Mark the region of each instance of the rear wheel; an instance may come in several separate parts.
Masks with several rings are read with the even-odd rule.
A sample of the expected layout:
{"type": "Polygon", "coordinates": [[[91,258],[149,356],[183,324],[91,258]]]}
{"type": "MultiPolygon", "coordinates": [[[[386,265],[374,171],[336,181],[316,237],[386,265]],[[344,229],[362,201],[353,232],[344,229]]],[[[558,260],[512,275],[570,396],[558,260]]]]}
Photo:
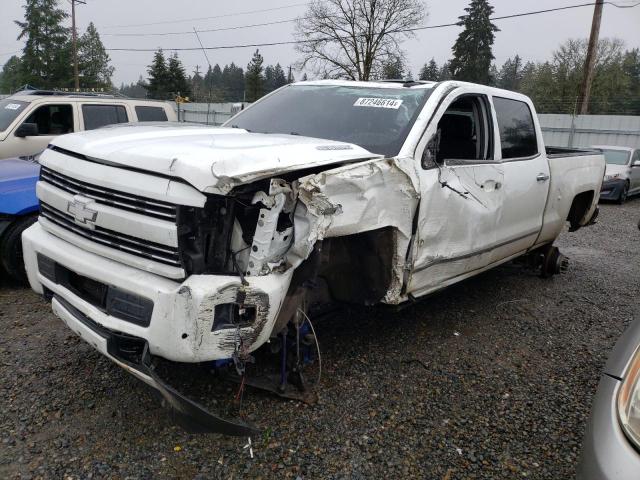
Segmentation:
{"type": "Polygon", "coordinates": [[[629,187],[629,183],[630,182],[626,181],[620,194],[617,200],[618,205],[619,204],[624,204],[628,196],[629,187]]]}
{"type": "Polygon", "coordinates": [[[33,214],[19,219],[9,226],[0,240],[0,262],[8,275],[22,284],[27,284],[27,277],[24,265],[21,236],[23,231],[33,224],[37,219],[37,215],[33,214]]]}

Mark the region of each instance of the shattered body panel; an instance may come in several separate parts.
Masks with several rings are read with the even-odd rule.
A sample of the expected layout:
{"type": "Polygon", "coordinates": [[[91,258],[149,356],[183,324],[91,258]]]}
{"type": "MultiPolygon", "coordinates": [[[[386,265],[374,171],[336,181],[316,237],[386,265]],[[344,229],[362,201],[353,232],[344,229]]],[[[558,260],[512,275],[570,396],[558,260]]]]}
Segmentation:
{"type": "Polygon", "coordinates": [[[411,159],[380,159],[343,167],[300,179],[298,188],[300,202],[294,217],[295,226],[301,233],[287,256],[290,264],[295,265],[309,256],[316,242],[327,238],[347,236],[392,226],[396,238],[392,269],[392,280],[384,297],[383,302],[394,304],[400,303],[404,299],[401,292],[407,251],[412,235],[412,222],[418,203],[417,179],[411,159]]]}

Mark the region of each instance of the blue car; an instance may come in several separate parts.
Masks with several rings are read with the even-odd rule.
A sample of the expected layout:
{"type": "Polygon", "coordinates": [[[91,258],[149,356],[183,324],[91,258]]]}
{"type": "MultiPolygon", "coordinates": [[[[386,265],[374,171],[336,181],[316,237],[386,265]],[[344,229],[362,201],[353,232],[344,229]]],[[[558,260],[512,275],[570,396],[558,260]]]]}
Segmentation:
{"type": "Polygon", "coordinates": [[[0,270],[4,270],[3,277],[7,275],[20,283],[26,283],[27,279],[24,267],[21,238],[22,232],[37,220],[38,210],[38,201],[36,195],[36,183],[38,179],[40,167],[36,161],[16,159],[0,159],[0,270]]]}

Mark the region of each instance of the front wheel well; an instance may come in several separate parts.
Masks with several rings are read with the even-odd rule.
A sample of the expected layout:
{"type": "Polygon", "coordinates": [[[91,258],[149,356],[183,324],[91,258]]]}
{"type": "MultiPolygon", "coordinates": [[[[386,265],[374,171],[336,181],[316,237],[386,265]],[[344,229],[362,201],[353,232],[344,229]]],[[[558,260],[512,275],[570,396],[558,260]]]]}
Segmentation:
{"type": "Polygon", "coordinates": [[[570,231],[574,231],[588,223],[590,219],[584,217],[588,215],[592,205],[595,193],[592,189],[578,194],[574,198],[566,220],[570,223],[570,231]]]}

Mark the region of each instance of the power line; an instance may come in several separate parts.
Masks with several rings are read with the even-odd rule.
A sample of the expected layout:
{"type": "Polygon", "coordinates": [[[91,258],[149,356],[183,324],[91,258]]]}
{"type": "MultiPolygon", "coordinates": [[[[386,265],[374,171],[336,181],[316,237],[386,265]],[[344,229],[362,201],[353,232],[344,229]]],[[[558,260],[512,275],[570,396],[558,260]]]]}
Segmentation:
{"type": "Polygon", "coordinates": [[[212,16],[191,18],[176,20],[176,19],[164,21],[148,23],[119,25],[104,26],[101,28],[122,28],[171,24],[212,19],[225,18],[236,16],[247,15],[257,13],[262,13],[309,5],[306,1],[305,3],[290,4],[282,6],[256,10],[238,12],[212,16]]]}
{"type": "MultiPolygon", "coordinates": [[[[208,29],[198,29],[198,33],[203,33],[224,31],[235,30],[283,24],[295,22],[298,18],[285,19],[267,22],[216,28],[208,29]]],[[[167,36],[178,35],[193,35],[193,30],[188,31],[157,32],[141,33],[103,33],[102,36],[127,37],[167,36]]],[[[496,17],[490,18],[493,20],[499,20],[550,12],[582,7],[595,5],[593,3],[587,3],[585,4],[575,5],[531,12],[526,13],[496,17]]],[[[640,2],[630,5],[621,5],[611,2],[603,2],[618,8],[631,8],[640,5],[640,2]]],[[[417,29],[430,28],[439,28],[458,25],[458,21],[454,23],[445,24],[426,27],[420,27],[417,29]]],[[[622,0],[627,2],[630,0],[622,0]]],[[[305,4],[297,4],[300,5],[307,5],[305,4]]],[[[261,12],[259,10],[254,12],[261,12]]]]}
{"type": "MultiPolygon", "coordinates": [[[[294,18],[290,19],[276,21],[253,24],[228,27],[223,27],[211,29],[198,29],[199,33],[224,31],[250,28],[273,25],[295,22],[296,19],[294,18]]],[[[128,37],[162,36],[177,35],[191,35],[195,32],[190,31],[147,33],[107,33],[101,35],[103,36],[128,37]]]]}
{"type": "MultiPolygon", "coordinates": [[[[225,45],[206,47],[195,47],[165,48],[165,50],[178,51],[213,50],[218,50],[240,48],[258,47],[288,45],[315,42],[324,39],[320,38],[308,40],[296,40],[272,42],[225,45]]],[[[490,17],[491,21],[510,19],[521,17],[586,7],[594,5],[594,2],[586,3],[554,8],[520,13],[502,16],[490,17]]],[[[459,26],[459,21],[455,22],[435,25],[430,25],[406,29],[396,30],[390,33],[410,33],[424,30],[459,26]]],[[[107,48],[106,51],[152,52],[158,48],[107,48]]],[[[618,5],[612,2],[603,2],[619,8],[633,8],[640,5],[640,1],[632,5],[624,6],[618,5]]],[[[351,37],[341,36],[335,38],[345,39],[351,37]]],[[[334,38],[326,38],[323,40],[331,40],[334,38]]],[[[239,25],[237,28],[243,27],[239,25]]]]}

